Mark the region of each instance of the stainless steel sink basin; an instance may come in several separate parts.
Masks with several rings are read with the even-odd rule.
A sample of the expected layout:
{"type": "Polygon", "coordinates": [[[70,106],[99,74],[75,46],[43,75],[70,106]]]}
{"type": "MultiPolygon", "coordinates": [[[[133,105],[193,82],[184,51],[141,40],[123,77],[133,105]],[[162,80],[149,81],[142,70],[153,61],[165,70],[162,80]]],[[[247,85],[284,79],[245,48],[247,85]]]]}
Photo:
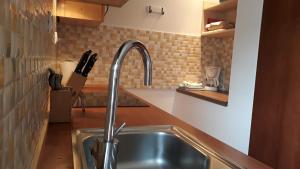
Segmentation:
{"type": "MultiPolygon", "coordinates": [[[[118,151],[117,168],[120,169],[235,169],[239,168],[231,162],[227,161],[217,154],[210,150],[189,134],[178,127],[170,126],[146,126],[142,127],[126,128],[119,134],[118,138],[119,142],[118,151]]],[[[75,169],[93,169],[97,168],[93,148],[97,143],[97,141],[103,137],[104,129],[81,129],[73,132],[72,136],[73,146],[74,165],[75,169]]]]}

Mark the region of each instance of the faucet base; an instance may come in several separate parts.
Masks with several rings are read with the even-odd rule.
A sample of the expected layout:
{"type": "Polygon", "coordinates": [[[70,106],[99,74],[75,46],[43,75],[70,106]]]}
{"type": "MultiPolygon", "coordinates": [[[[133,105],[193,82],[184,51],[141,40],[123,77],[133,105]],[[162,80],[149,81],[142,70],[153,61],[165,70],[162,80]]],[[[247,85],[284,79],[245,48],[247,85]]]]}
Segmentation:
{"type": "Polygon", "coordinates": [[[115,138],[113,142],[104,142],[103,139],[97,139],[97,140],[96,144],[91,147],[90,147],[97,169],[116,169],[117,163],[117,158],[118,150],[119,140],[115,138]]]}

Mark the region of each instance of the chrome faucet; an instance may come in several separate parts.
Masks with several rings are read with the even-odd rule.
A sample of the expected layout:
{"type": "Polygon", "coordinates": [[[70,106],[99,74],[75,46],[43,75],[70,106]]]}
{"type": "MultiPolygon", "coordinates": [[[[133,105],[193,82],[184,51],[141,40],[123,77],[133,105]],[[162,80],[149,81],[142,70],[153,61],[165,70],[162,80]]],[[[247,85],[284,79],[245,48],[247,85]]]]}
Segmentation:
{"type": "Polygon", "coordinates": [[[104,138],[103,142],[104,146],[102,163],[103,169],[116,169],[116,164],[118,141],[115,137],[116,137],[119,131],[123,128],[125,123],[118,129],[115,129],[115,122],[117,103],[120,72],[123,61],[126,55],[132,48],[136,48],[139,52],[141,54],[144,66],[144,83],[147,87],[152,84],[152,62],[149,53],[144,45],[138,41],[130,40],[122,44],[122,45],[117,52],[112,63],[110,71],[109,86],[109,93],[107,109],[106,116],[106,126],[104,132],[104,138]]]}

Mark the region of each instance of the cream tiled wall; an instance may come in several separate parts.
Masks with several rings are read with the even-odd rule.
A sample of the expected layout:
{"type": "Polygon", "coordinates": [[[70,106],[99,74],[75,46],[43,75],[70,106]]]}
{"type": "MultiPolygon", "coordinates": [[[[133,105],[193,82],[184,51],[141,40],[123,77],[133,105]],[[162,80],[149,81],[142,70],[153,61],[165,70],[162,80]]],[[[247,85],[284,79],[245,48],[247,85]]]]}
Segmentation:
{"type": "Polygon", "coordinates": [[[233,42],[234,38],[231,37],[227,38],[220,38],[202,37],[201,40],[201,67],[202,75],[205,75],[205,69],[203,69],[207,66],[219,66],[221,69],[220,79],[220,83],[224,84],[225,91],[229,89],[230,76],[231,68],[232,53],[233,47],[233,42]]]}
{"type": "Polygon", "coordinates": [[[0,169],[25,169],[29,168],[36,146],[39,136],[42,123],[47,116],[48,91],[47,76],[47,68],[55,63],[55,47],[53,41],[53,32],[55,28],[55,18],[48,16],[48,11],[53,12],[53,5],[55,5],[52,0],[24,0],[20,1],[10,0],[0,0],[0,169]],[[53,25],[49,30],[48,23],[50,19],[53,25]]]}
{"type": "MultiPolygon", "coordinates": [[[[82,52],[88,49],[91,49],[99,54],[101,57],[97,62],[88,78],[87,84],[107,83],[110,66],[114,55],[123,42],[132,39],[136,39],[142,41],[146,46],[150,53],[153,63],[153,88],[176,88],[180,82],[186,80],[199,81],[201,76],[200,65],[201,67],[200,50],[200,38],[195,36],[190,36],[148,31],[123,28],[102,25],[95,28],[81,26],[65,25],[58,24],[58,33],[59,39],[57,51],[57,58],[62,61],[66,59],[79,60],[82,52]]],[[[137,51],[129,52],[129,57],[126,58],[123,64],[120,83],[125,87],[132,88],[139,88],[143,86],[143,67],[141,58],[137,51]]]]}
{"type": "MultiPolygon", "coordinates": [[[[57,57],[60,63],[65,60],[71,60],[78,61],[81,55],[85,50],[90,49],[98,53],[101,57],[96,63],[88,78],[87,84],[92,84],[107,83],[108,79],[109,71],[112,60],[117,50],[123,42],[132,39],[136,39],[142,41],[146,46],[150,53],[153,63],[153,83],[152,87],[162,89],[177,88],[178,84],[185,80],[190,81],[201,81],[205,76],[204,67],[208,65],[222,66],[223,70],[225,86],[228,88],[230,72],[233,38],[220,39],[216,38],[201,38],[197,36],[191,36],[132,29],[101,25],[98,27],[92,27],[58,24],[58,32],[59,40],[57,48],[57,57]]],[[[129,52],[129,57],[126,58],[123,64],[120,83],[127,88],[143,88],[143,68],[141,59],[136,51],[129,52]]]]}

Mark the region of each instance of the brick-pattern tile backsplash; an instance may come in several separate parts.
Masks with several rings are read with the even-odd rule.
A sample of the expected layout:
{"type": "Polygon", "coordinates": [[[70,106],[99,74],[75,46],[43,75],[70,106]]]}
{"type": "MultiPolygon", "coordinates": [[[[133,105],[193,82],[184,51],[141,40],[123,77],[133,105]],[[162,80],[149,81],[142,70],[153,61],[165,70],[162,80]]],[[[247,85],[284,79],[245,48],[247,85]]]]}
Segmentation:
{"type": "MultiPolygon", "coordinates": [[[[100,58],[96,63],[88,78],[87,84],[104,84],[108,83],[109,72],[112,60],[116,52],[123,42],[133,39],[142,41],[146,46],[151,56],[153,63],[153,88],[176,88],[179,84],[185,80],[198,82],[203,80],[205,76],[204,70],[205,66],[211,66],[214,64],[221,67],[223,71],[225,86],[228,86],[230,73],[233,38],[222,39],[212,38],[201,38],[197,36],[191,36],[134,29],[124,28],[102,25],[98,27],[88,27],[62,24],[58,24],[58,30],[59,42],[57,48],[57,56],[59,63],[68,60],[78,61],[82,53],[87,49],[91,49],[99,54],[100,58]]],[[[143,67],[141,58],[136,50],[128,53],[128,55],[123,64],[120,83],[127,88],[143,88],[143,67]]]]}
{"type": "Polygon", "coordinates": [[[53,40],[53,36],[55,28],[55,18],[48,16],[47,12],[53,10],[53,1],[49,0],[28,0],[22,1],[0,0],[0,169],[26,169],[30,167],[31,162],[40,133],[40,129],[43,121],[47,116],[48,93],[47,72],[47,68],[54,65],[56,61],[55,52],[55,46],[53,40]],[[53,26],[52,29],[48,29],[48,19],[52,19],[53,26]]]}
{"type": "MultiPolygon", "coordinates": [[[[100,58],[97,62],[88,78],[87,84],[92,84],[107,83],[108,81],[109,71],[113,57],[122,43],[128,40],[134,39],[142,41],[146,46],[151,56],[153,63],[153,88],[176,88],[178,84],[185,80],[195,81],[199,81],[201,76],[200,65],[201,67],[200,50],[200,37],[148,31],[116,27],[101,25],[95,28],[60,24],[58,26],[58,31],[59,41],[57,49],[57,56],[58,60],[63,61],[69,59],[78,61],[82,53],[87,49],[91,49],[99,54],[100,58]]],[[[136,50],[128,53],[128,55],[123,63],[120,83],[125,87],[130,88],[139,88],[143,87],[143,67],[141,58],[136,50]]]]}
{"type": "Polygon", "coordinates": [[[224,87],[227,91],[229,88],[230,77],[231,67],[232,54],[233,46],[233,38],[220,38],[202,37],[201,40],[201,59],[202,75],[204,75],[202,78],[205,78],[205,68],[207,66],[218,66],[221,68],[220,79],[220,84],[224,84],[224,87]]]}

